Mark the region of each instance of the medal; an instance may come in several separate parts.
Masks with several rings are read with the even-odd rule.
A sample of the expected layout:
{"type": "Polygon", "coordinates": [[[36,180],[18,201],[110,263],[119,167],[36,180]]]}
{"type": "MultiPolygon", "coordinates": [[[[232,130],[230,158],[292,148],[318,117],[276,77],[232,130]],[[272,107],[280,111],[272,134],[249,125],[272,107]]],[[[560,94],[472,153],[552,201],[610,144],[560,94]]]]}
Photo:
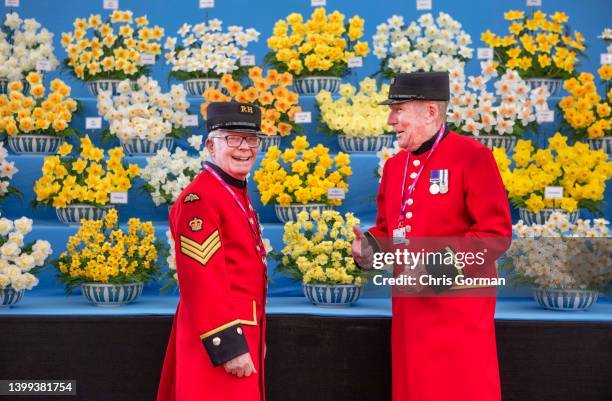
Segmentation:
{"type": "Polygon", "coordinates": [[[443,194],[447,193],[449,188],[448,175],[448,169],[442,169],[444,170],[440,170],[440,193],[443,194]]]}
{"type": "Polygon", "coordinates": [[[439,185],[435,183],[433,183],[432,185],[431,183],[429,190],[432,195],[436,195],[436,194],[440,193],[441,190],[439,185]]]}

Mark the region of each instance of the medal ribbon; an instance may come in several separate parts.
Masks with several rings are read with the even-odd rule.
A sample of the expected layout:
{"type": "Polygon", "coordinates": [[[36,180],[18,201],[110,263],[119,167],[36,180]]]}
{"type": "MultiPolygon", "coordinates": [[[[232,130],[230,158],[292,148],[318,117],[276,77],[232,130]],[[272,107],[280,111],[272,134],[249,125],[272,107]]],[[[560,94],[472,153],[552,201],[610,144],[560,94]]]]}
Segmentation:
{"type": "MultiPolygon", "coordinates": [[[[261,258],[266,258],[266,253],[265,246],[264,246],[258,221],[256,216],[254,212],[255,218],[251,219],[247,211],[240,200],[236,194],[218,174],[212,168],[205,164],[204,163],[203,167],[207,172],[211,173],[224,188],[228,191],[247,219],[251,230],[257,241],[260,249],[258,252],[261,258]]],[[[251,203],[249,202],[247,196],[247,202],[251,203]]]]}
{"type": "Polygon", "coordinates": [[[408,153],[406,160],[403,180],[402,183],[402,206],[400,210],[400,214],[399,223],[402,228],[404,219],[405,213],[408,207],[408,199],[411,199],[416,187],[416,185],[429,159],[440,142],[442,138],[443,134],[445,130],[445,124],[442,124],[435,141],[425,160],[417,174],[412,184],[408,187],[406,195],[404,201],[404,196],[405,186],[407,174],[410,158],[410,153],[408,153]]]}

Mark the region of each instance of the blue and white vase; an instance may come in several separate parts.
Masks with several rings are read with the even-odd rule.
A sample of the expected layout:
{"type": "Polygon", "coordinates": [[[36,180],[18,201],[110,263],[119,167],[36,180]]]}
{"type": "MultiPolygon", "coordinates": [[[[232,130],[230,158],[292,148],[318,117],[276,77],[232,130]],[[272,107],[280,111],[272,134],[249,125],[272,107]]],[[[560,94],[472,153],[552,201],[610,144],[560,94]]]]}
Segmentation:
{"type": "Polygon", "coordinates": [[[545,208],[538,212],[534,212],[530,211],[526,208],[519,208],[519,217],[526,225],[530,225],[535,224],[541,225],[545,224],[553,212],[561,212],[567,215],[570,224],[575,224],[580,216],[580,209],[573,212],[567,212],[561,209],[545,208]]]}
{"type": "Polygon", "coordinates": [[[171,152],[174,144],[174,137],[167,137],[157,142],[152,141],[147,139],[133,138],[124,142],[125,141],[121,141],[121,144],[125,153],[130,156],[148,156],[155,155],[157,151],[163,148],[167,149],[171,152]]]}
{"type": "Polygon", "coordinates": [[[341,81],[342,80],[338,77],[310,76],[312,77],[294,78],[293,85],[295,92],[301,95],[317,95],[322,90],[328,91],[332,94],[334,94],[338,91],[341,81]]]}
{"type": "Polygon", "coordinates": [[[595,291],[576,289],[562,289],[540,288],[533,288],[534,299],[543,307],[547,309],[561,311],[583,311],[589,309],[597,300],[599,294],[595,291]]]}
{"type": "Polygon", "coordinates": [[[559,91],[562,86],[563,81],[562,79],[540,78],[526,78],[525,81],[531,90],[536,89],[542,86],[546,87],[551,97],[557,96],[559,91]]]}
{"type": "Polygon", "coordinates": [[[307,299],[316,306],[325,307],[344,307],[353,305],[358,300],[362,293],[363,287],[352,284],[342,285],[307,284],[303,284],[303,291],[307,299]]]}
{"type": "Polygon", "coordinates": [[[267,152],[268,150],[271,146],[275,146],[280,149],[281,140],[281,136],[279,135],[271,135],[269,136],[263,136],[261,140],[259,151],[262,152],[267,152]]]}
{"type": "MultiPolygon", "coordinates": [[[[8,85],[11,81],[7,79],[0,79],[0,94],[7,94],[8,92],[8,85]]],[[[30,86],[28,81],[24,79],[23,81],[22,79],[22,92],[23,94],[27,94],[29,90],[30,86]]]]}
{"type": "Polygon", "coordinates": [[[119,284],[89,283],[85,283],[81,285],[82,292],[86,299],[97,306],[119,306],[129,304],[138,298],[142,293],[144,285],[141,281],[137,283],[119,284]]]}
{"type": "Polygon", "coordinates": [[[608,158],[612,157],[612,135],[607,137],[597,138],[591,138],[586,140],[589,146],[593,150],[602,150],[608,154],[608,158]]]}
{"type": "Polygon", "coordinates": [[[94,220],[100,220],[105,218],[105,217],[113,206],[114,205],[100,206],[96,206],[84,204],[73,204],[63,208],[56,208],[56,213],[59,221],[65,224],[80,224],[81,219],[94,220]]]}
{"type": "Polygon", "coordinates": [[[294,204],[286,206],[280,205],[275,205],[275,212],[277,217],[280,221],[284,223],[289,222],[293,222],[297,221],[298,214],[304,211],[310,213],[316,210],[320,212],[320,213],[326,210],[332,210],[334,207],[326,204],[316,203],[312,203],[310,204],[294,204]]]}
{"type": "Polygon", "coordinates": [[[6,287],[8,288],[0,289],[0,307],[10,307],[15,304],[21,300],[26,290],[21,290],[17,291],[11,287],[6,287]]]}
{"type": "Polygon", "coordinates": [[[507,154],[512,153],[513,149],[514,149],[518,142],[518,137],[512,136],[488,135],[480,135],[472,137],[487,147],[491,150],[495,147],[499,147],[504,148],[507,154]]]}
{"type": "Polygon", "coordinates": [[[112,91],[112,95],[117,95],[117,88],[121,80],[113,79],[101,79],[99,80],[87,81],[88,90],[93,97],[97,97],[100,91],[112,91]]]}
{"type": "Polygon", "coordinates": [[[52,154],[56,154],[59,148],[64,142],[64,138],[62,137],[47,135],[18,134],[17,136],[8,136],[8,147],[13,153],[20,154],[40,154],[45,155],[52,154]]]}
{"type": "Polygon", "coordinates": [[[201,79],[193,79],[185,80],[184,83],[187,92],[190,96],[194,96],[201,97],[208,88],[218,89],[220,88],[221,80],[216,78],[203,78],[201,79]]]}
{"type": "Polygon", "coordinates": [[[383,149],[383,148],[392,146],[393,138],[391,135],[383,135],[364,137],[354,137],[343,135],[338,135],[339,146],[343,152],[352,153],[368,153],[377,152],[383,149]]]}

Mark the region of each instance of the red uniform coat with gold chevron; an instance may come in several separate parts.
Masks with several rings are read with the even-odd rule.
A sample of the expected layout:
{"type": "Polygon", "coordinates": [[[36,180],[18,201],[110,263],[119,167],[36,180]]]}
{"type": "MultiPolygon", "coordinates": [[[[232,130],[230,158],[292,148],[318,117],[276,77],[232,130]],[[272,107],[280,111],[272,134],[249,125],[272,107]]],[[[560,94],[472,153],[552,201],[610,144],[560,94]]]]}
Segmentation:
{"type": "MultiPolygon", "coordinates": [[[[251,230],[248,220],[226,188],[208,172],[204,171],[183,191],[170,211],[170,227],[175,243],[177,271],[180,291],[180,297],[164,362],[157,401],[264,401],[264,371],[263,354],[265,326],[266,266],[258,252],[259,245],[251,230]],[[258,373],[241,378],[225,372],[223,363],[248,351],[258,373]]],[[[247,194],[246,183],[229,176],[216,166],[209,164],[238,196],[250,218],[257,219],[247,194]]]]}
{"type": "MultiPolygon", "coordinates": [[[[497,401],[501,400],[494,325],[495,297],[459,296],[461,291],[483,291],[464,289],[452,292],[453,297],[435,297],[431,289],[425,288],[433,296],[407,297],[394,296],[392,311],[392,365],[393,401],[497,401]]],[[[511,237],[511,219],[505,190],[491,151],[473,139],[461,136],[452,131],[447,133],[426,163],[426,157],[436,137],[425,143],[416,153],[410,154],[405,188],[411,184],[421,166],[425,165],[407,212],[408,238],[437,237],[460,238],[511,237]],[[431,170],[448,170],[448,193],[430,194],[430,174],[431,170]]],[[[372,238],[391,238],[393,230],[398,227],[402,195],[402,183],[408,152],[403,151],[386,162],[379,190],[376,226],[369,230],[368,236],[374,246],[378,244],[372,238]]]]}

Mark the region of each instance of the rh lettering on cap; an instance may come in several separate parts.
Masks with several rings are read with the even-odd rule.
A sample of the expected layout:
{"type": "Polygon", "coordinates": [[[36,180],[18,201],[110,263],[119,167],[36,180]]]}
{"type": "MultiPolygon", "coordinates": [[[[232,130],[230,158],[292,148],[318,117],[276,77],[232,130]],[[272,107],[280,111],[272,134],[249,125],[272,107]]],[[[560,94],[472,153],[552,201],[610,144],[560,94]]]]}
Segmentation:
{"type": "Polygon", "coordinates": [[[250,106],[241,105],[240,107],[240,111],[241,113],[245,113],[254,114],[253,108],[254,107],[250,106]]]}

